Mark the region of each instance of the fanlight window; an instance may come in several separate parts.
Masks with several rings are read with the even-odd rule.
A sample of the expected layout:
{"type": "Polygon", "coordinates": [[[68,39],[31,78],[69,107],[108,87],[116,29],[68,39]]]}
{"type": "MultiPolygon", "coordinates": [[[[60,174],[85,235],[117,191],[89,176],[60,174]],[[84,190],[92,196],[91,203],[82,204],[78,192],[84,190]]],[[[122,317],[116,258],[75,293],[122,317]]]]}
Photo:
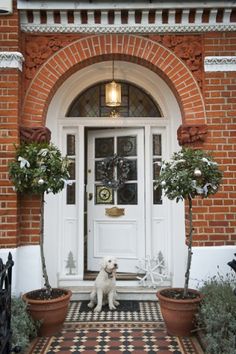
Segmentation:
{"type": "Polygon", "coordinates": [[[87,89],[78,96],[76,98],[72,103],[67,113],[67,117],[108,117],[112,116],[129,117],[163,117],[160,108],[154,100],[145,92],[141,89],[134,85],[125,83],[121,83],[121,90],[122,94],[121,101],[121,106],[113,108],[105,105],[105,83],[101,83],[87,89]]]}

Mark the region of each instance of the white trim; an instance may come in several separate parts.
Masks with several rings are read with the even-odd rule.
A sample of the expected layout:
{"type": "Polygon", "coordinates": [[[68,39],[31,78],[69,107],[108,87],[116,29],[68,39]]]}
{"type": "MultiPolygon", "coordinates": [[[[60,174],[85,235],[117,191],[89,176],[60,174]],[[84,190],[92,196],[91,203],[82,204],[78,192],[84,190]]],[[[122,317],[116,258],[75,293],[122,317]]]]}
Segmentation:
{"type": "Polygon", "coordinates": [[[230,71],[236,71],[236,56],[209,56],[204,58],[204,66],[205,72],[230,71]]]}
{"type": "Polygon", "coordinates": [[[23,55],[19,52],[0,52],[0,68],[16,68],[22,71],[22,64],[24,60],[24,59],[23,55]]]}
{"type": "MultiPolygon", "coordinates": [[[[110,1],[98,1],[94,2],[84,1],[65,0],[60,2],[60,9],[65,9],[70,10],[77,9],[81,10],[92,9],[90,10],[111,9],[117,10],[126,9],[164,9],[170,9],[177,8],[175,9],[196,8],[220,8],[235,7],[235,1],[195,1],[191,2],[187,1],[152,1],[154,2],[146,1],[122,1],[118,2],[110,1]]],[[[21,10],[22,9],[28,10],[29,9],[39,9],[43,10],[48,9],[53,9],[58,10],[58,1],[53,0],[45,1],[33,1],[17,0],[17,8],[21,10]]]]}
{"type": "Polygon", "coordinates": [[[50,32],[51,33],[165,33],[172,32],[170,33],[205,32],[222,32],[226,31],[229,32],[236,31],[236,24],[230,24],[193,24],[183,25],[179,24],[171,25],[167,24],[159,25],[147,25],[145,26],[137,24],[131,25],[119,25],[121,26],[113,25],[104,26],[102,25],[70,25],[64,25],[58,24],[48,25],[44,24],[40,25],[30,24],[22,24],[20,29],[24,32],[37,33],[37,32],[44,33],[50,32]]]}
{"type": "Polygon", "coordinates": [[[236,31],[236,23],[230,20],[232,8],[225,8],[220,22],[217,22],[218,14],[222,9],[217,7],[209,9],[209,13],[208,22],[204,22],[204,8],[195,8],[195,16],[190,19],[189,15],[190,11],[190,7],[182,8],[180,16],[180,23],[176,21],[176,8],[171,9],[162,8],[158,9],[154,7],[153,14],[154,23],[150,22],[148,7],[138,7],[141,14],[140,24],[136,19],[134,6],[130,6],[131,10],[129,9],[126,18],[127,22],[125,25],[121,20],[121,9],[116,7],[113,10],[114,21],[113,25],[109,23],[110,17],[108,9],[102,9],[100,20],[97,17],[94,9],[87,7],[86,11],[87,15],[87,19],[82,19],[81,8],[76,8],[74,12],[74,19],[70,18],[70,23],[67,11],[63,6],[59,8],[60,16],[59,23],[55,23],[53,15],[53,10],[44,8],[46,17],[46,23],[40,23],[40,9],[33,8],[33,22],[29,22],[27,15],[27,10],[21,10],[21,30],[25,32],[37,32],[46,33],[48,32],[57,33],[141,33],[192,32],[225,31],[236,31]],[[163,14],[165,15],[166,24],[163,14]],[[193,20],[195,22],[189,22],[193,20]]]}

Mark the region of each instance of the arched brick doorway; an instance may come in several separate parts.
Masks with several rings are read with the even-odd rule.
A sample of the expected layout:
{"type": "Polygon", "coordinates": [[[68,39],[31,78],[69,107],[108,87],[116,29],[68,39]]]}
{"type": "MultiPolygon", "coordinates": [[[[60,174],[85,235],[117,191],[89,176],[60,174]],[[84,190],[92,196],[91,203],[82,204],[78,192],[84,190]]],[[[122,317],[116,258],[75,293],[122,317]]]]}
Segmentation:
{"type": "MultiPolygon", "coordinates": [[[[153,96],[157,95],[156,99],[167,113],[169,124],[158,125],[158,129],[166,129],[168,138],[171,142],[166,149],[166,156],[178,148],[176,136],[176,130],[182,122],[190,124],[205,124],[205,113],[201,92],[191,72],[177,56],[163,46],[148,39],[136,36],[102,35],[82,39],[59,51],[44,64],[35,77],[27,92],[24,105],[22,124],[27,125],[46,125],[51,129],[53,141],[65,152],[65,142],[62,131],[72,132],[79,135],[82,154],[84,157],[84,147],[85,129],[89,128],[86,123],[76,131],[74,122],[69,126],[58,125],[58,120],[64,116],[69,105],[77,94],[90,85],[103,79],[108,79],[111,72],[109,59],[115,59],[118,67],[120,62],[118,73],[119,79],[127,79],[142,86],[153,96]],[[130,78],[127,70],[122,78],[122,64],[123,67],[130,65],[130,78]],[[154,81],[160,84],[156,88],[152,86],[154,81]],[[161,98],[161,91],[165,92],[161,98]]],[[[47,255],[53,262],[49,261],[49,272],[55,285],[64,285],[74,285],[83,280],[84,272],[84,240],[83,227],[80,226],[84,217],[83,206],[77,220],[75,208],[72,216],[65,216],[58,205],[62,205],[63,196],[48,198],[46,220],[46,241],[47,255]],[[55,234],[55,226],[59,226],[58,221],[66,217],[70,221],[75,222],[74,235],[77,235],[78,227],[80,236],[73,242],[71,247],[76,249],[75,259],[77,266],[75,276],[66,274],[65,265],[68,257],[62,252],[67,238],[63,234],[63,224],[55,234]],[[56,212],[52,221],[51,209],[56,212]]],[[[181,276],[183,272],[184,224],[183,205],[168,209],[170,227],[168,231],[169,237],[165,239],[161,247],[165,249],[169,265],[169,273],[173,273],[172,284],[181,286],[181,276]],[[181,255],[182,263],[176,258],[176,254],[181,255]]],[[[146,255],[150,255],[149,251],[156,242],[155,231],[146,242],[146,255]]],[[[118,128],[119,124],[108,123],[106,126],[118,128]]],[[[83,200],[84,194],[80,188],[79,200],[83,200]]],[[[156,217],[156,224],[160,223],[161,218],[156,217]]],[[[92,123],[91,127],[98,127],[97,123],[92,123]]],[[[151,234],[147,222],[146,229],[151,234]]],[[[149,207],[149,219],[152,212],[149,207]]],[[[80,167],[84,166],[83,160],[80,167]]]]}

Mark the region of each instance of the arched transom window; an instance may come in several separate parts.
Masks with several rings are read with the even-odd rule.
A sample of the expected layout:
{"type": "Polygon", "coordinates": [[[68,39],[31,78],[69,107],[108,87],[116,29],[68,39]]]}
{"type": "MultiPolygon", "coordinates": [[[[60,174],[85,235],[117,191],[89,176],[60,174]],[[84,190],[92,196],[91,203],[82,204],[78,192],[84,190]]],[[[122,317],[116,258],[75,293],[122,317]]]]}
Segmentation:
{"type": "Polygon", "coordinates": [[[105,103],[105,83],[104,82],[95,85],[87,89],[76,97],[70,106],[67,113],[66,117],[107,117],[115,115],[122,117],[162,117],[161,109],[160,108],[150,95],[140,88],[132,84],[128,83],[120,82],[121,86],[122,100],[120,106],[115,108],[106,106],[105,103]]]}

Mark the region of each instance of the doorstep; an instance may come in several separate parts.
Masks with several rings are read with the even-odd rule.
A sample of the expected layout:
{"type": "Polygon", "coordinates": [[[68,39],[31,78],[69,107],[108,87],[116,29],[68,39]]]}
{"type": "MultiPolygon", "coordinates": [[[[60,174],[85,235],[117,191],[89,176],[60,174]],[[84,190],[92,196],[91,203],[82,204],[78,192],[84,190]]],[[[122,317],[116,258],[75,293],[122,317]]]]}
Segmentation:
{"type": "MultiPolygon", "coordinates": [[[[156,293],[159,289],[156,289],[138,286],[116,286],[117,294],[117,299],[120,300],[130,300],[149,301],[153,301],[157,300],[156,293]]],[[[89,300],[89,296],[92,290],[93,286],[88,285],[90,286],[84,286],[72,287],[68,288],[72,291],[72,296],[71,300],[74,301],[78,301],[89,300]]]]}

